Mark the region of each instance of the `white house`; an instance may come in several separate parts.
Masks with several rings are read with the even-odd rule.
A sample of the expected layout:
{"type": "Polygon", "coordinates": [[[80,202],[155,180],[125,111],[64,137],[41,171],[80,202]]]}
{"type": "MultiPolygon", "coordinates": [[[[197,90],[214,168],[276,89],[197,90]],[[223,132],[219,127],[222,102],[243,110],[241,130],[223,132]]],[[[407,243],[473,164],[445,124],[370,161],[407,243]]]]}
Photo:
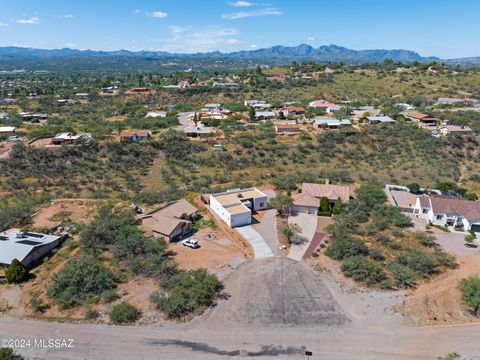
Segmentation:
{"type": "Polygon", "coordinates": [[[64,237],[31,232],[22,232],[14,230],[11,230],[0,234],[0,264],[5,265],[10,265],[13,260],[16,259],[20,261],[24,266],[30,267],[36,264],[46,256],[53,250],[59,246],[64,237]]]}
{"type": "Polygon", "coordinates": [[[342,126],[351,126],[352,124],[350,120],[348,119],[338,119],[322,118],[318,118],[320,119],[315,119],[313,123],[313,127],[317,129],[326,128],[334,129],[338,128],[342,126]]]}
{"type": "Polygon", "coordinates": [[[455,98],[445,98],[441,97],[437,99],[437,104],[446,105],[464,105],[465,103],[465,99],[455,98]]]}
{"type": "Polygon", "coordinates": [[[388,116],[370,116],[366,118],[368,122],[368,123],[372,124],[385,123],[393,123],[396,121],[394,120],[388,116]]]}
{"type": "Polygon", "coordinates": [[[210,206],[212,210],[216,214],[226,223],[231,227],[243,226],[251,224],[252,220],[252,212],[260,210],[266,209],[268,205],[268,196],[256,188],[249,188],[247,189],[235,189],[220,193],[210,195],[210,206]]]}
{"type": "Polygon", "coordinates": [[[9,120],[9,116],[8,113],[4,112],[0,112],[0,121],[7,121],[9,120]]]}
{"type": "Polygon", "coordinates": [[[258,111],[256,112],[255,113],[255,119],[258,120],[271,120],[276,118],[276,114],[274,112],[270,111],[258,111]]]}
{"type": "Polygon", "coordinates": [[[398,109],[402,111],[415,110],[415,106],[405,103],[396,103],[394,106],[398,109]]]}
{"type": "Polygon", "coordinates": [[[460,227],[465,231],[473,231],[480,234],[480,201],[472,201],[459,197],[437,195],[425,196],[418,197],[414,209],[414,213],[427,220],[434,225],[460,227]]]}

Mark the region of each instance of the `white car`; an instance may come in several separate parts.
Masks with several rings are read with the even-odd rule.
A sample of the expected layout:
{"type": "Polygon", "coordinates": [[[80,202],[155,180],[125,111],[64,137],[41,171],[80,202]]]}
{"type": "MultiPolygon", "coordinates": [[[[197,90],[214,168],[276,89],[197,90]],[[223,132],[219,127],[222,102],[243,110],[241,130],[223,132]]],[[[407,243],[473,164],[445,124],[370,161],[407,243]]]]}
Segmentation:
{"type": "Polygon", "coordinates": [[[183,240],[182,243],[183,245],[194,249],[201,247],[196,239],[185,239],[187,240],[183,240]]]}

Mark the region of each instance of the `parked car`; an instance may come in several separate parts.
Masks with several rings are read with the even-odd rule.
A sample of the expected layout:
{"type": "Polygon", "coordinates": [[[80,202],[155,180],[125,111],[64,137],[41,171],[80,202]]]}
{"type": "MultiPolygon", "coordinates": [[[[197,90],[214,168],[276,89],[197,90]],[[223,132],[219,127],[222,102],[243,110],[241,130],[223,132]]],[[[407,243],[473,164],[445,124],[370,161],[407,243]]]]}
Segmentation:
{"type": "Polygon", "coordinates": [[[195,239],[185,239],[187,240],[183,240],[182,243],[183,245],[194,249],[198,248],[201,246],[197,243],[199,242],[195,239]]]}
{"type": "Polygon", "coordinates": [[[478,248],[478,245],[474,243],[465,243],[465,245],[464,243],[465,247],[474,248],[478,248]]]}

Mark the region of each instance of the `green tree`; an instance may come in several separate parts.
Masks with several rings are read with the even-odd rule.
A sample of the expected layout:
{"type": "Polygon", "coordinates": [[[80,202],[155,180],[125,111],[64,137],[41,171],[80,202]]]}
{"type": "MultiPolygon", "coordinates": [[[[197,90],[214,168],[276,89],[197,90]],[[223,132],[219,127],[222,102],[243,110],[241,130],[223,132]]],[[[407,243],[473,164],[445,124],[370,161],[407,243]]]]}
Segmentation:
{"type": "Polygon", "coordinates": [[[321,216],[329,216],[331,215],[331,211],[329,201],[327,197],[323,197],[321,198],[320,199],[320,208],[318,212],[318,215],[321,216]]]}
{"type": "Polygon", "coordinates": [[[255,115],[255,109],[253,107],[249,107],[248,112],[250,121],[254,121],[256,120],[255,115]]]}
{"type": "Polygon", "coordinates": [[[411,183],[407,185],[407,188],[411,191],[413,191],[420,190],[421,186],[417,183],[413,182],[415,183],[411,183]]]}
{"type": "Polygon", "coordinates": [[[151,296],[151,301],[170,318],[180,318],[191,313],[198,313],[207,307],[212,305],[218,293],[221,289],[221,283],[215,275],[209,273],[204,269],[198,269],[179,273],[166,280],[163,285],[163,290],[151,296]]]}
{"type": "Polygon", "coordinates": [[[14,353],[13,349],[9,348],[5,348],[3,347],[1,348],[0,349],[0,360],[23,360],[24,358],[24,357],[18,354],[14,353]]]}
{"type": "Polygon", "coordinates": [[[270,205],[278,211],[280,216],[288,216],[292,202],[292,198],[288,195],[286,194],[280,193],[270,200],[270,205]]]}
{"type": "Polygon", "coordinates": [[[23,282],[28,279],[29,275],[29,271],[19,260],[15,259],[13,259],[12,263],[9,265],[5,271],[5,277],[8,283],[19,283],[23,282]]]}
{"type": "Polygon", "coordinates": [[[296,224],[287,224],[282,228],[282,232],[283,234],[286,238],[289,243],[291,242],[294,237],[298,235],[301,231],[300,227],[296,224]]]}
{"type": "Polygon", "coordinates": [[[338,215],[342,212],[343,204],[340,198],[338,198],[334,204],[332,211],[333,216],[334,215],[338,215]]]}
{"type": "Polygon", "coordinates": [[[61,271],[54,275],[51,283],[47,291],[47,295],[63,308],[68,308],[83,304],[88,299],[98,300],[103,293],[116,288],[116,279],[113,273],[109,270],[105,268],[95,259],[91,257],[83,256],[84,257],[75,258],[67,262],[61,271]]]}
{"type": "Polygon", "coordinates": [[[474,275],[467,278],[463,279],[459,282],[458,287],[461,291],[463,300],[475,315],[480,315],[480,276],[474,275]]]}

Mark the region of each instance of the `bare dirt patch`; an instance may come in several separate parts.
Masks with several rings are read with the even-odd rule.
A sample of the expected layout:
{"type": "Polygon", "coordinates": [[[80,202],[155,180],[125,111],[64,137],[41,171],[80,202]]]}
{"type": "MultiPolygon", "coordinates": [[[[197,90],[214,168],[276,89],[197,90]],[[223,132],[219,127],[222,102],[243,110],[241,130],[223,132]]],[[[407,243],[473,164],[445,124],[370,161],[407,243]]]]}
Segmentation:
{"type": "Polygon", "coordinates": [[[49,206],[40,210],[32,219],[32,225],[36,228],[50,228],[55,226],[62,221],[69,221],[80,224],[85,224],[91,221],[96,212],[95,210],[96,206],[94,202],[84,201],[57,201],[59,202],[54,202],[49,206]]]}
{"type": "Polygon", "coordinates": [[[457,258],[459,268],[447,272],[428,282],[422,284],[415,290],[408,297],[397,309],[408,321],[415,325],[442,325],[459,324],[479,322],[479,319],[470,313],[461,298],[461,294],[457,287],[459,281],[466,277],[480,273],[480,255],[476,254],[457,258]]]}
{"type": "Polygon", "coordinates": [[[239,258],[246,258],[246,254],[241,247],[240,248],[235,240],[227,236],[220,230],[203,229],[191,236],[199,241],[200,248],[194,249],[184,246],[181,242],[169,244],[169,249],[174,252],[174,259],[182,269],[187,269],[204,268],[218,275],[222,273],[232,262],[236,262],[239,258]]]}

